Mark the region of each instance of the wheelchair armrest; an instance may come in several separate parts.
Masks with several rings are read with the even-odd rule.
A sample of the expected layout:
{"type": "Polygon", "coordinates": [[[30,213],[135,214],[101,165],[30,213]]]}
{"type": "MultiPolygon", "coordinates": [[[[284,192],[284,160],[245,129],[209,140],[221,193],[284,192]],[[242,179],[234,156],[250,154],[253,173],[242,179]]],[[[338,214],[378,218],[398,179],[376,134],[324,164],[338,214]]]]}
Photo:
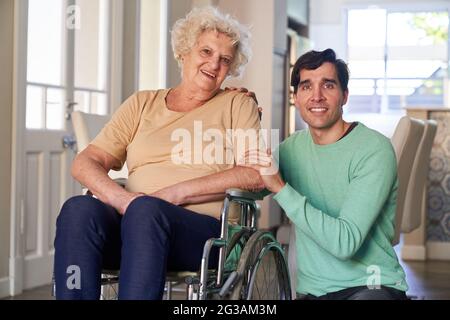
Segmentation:
{"type": "Polygon", "coordinates": [[[231,188],[226,190],[226,194],[232,197],[249,199],[250,200],[263,200],[264,196],[260,193],[256,193],[245,190],[235,188],[231,188]]]}

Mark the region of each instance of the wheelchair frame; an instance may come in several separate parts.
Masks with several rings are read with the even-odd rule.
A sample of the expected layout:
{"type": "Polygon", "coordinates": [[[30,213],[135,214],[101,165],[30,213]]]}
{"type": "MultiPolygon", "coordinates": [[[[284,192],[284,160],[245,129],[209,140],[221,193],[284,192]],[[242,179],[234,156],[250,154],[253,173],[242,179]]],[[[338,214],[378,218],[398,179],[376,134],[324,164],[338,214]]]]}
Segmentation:
{"type": "MultiPolygon", "coordinates": [[[[221,214],[221,238],[211,238],[205,243],[201,262],[200,276],[197,282],[192,275],[187,281],[187,300],[206,300],[211,293],[218,293],[220,299],[231,293],[231,299],[237,299],[242,298],[241,293],[243,287],[247,293],[245,298],[250,300],[255,280],[255,276],[264,256],[271,251],[276,255],[277,268],[282,273],[277,275],[279,283],[281,283],[280,298],[290,300],[291,296],[289,273],[283,249],[270,232],[257,230],[257,223],[260,213],[260,208],[256,201],[264,199],[257,194],[237,189],[227,189],[221,214]],[[229,271],[225,281],[225,264],[227,257],[240,238],[234,239],[236,243],[231,243],[228,234],[228,221],[230,204],[234,202],[240,204],[240,226],[247,231],[243,233],[247,238],[242,252],[239,258],[237,270],[229,271]],[[217,271],[210,271],[208,267],[209,255],[212,247],[219,247],[219,259],[217,271]],[[247,243],[252,246],[246,250],[247,243]],[[258,244],[263,247],[258,249],[258,244]],[[208,283],[214,283],[208,287],[208,283]],[[243,284],[245,279],[247,283],[243,284]]],[[[168,296],[172,295],[168,291],[168,296]]]]}
{"type": "MultiPolygon", "coordinates": [[[[292,300],[291,293],[289,273],[283,248],[269,231],[257,230],[257,223],[260,213],[260,207],[256,201],[264,199],[260,195],[238,189],[227,189],[221,213],[221,233],[220,238],[212,238],[207,240],[203,249],[200,272],[168,272],[166,276],[166,284],[165,288],[167,300],[172,298],[173,284],[178,284],[184,281],[187,286],[186,291],[186,300],[205,300],[215,294],[220,299],[251,299],[253,289],[258,269],[261,265],[264,257],[268,252],[273,252],[278,272],[277,276],[280,286],[279,298],[285,300],[292,300]],[[235,234],[229,239],[228,228],[229,211],[231,203],[236,203],[240,205],[240,213],[239,226],[243,228],[235,234]],[[241,240],[245,242],[238,260],[236,270],[225,270],[226,260],[231,253],[241,240]],[[210,252],[213,247],[219,247],[219,258],[217,270],[208,270],[208,264],[210,252]]],[[[117,298],[117,287],[119,280],[119,270],[102,270],[101,289],[100,299],[117,298]]],[[[52,295],[54,295],[55,284],[53,280],[52,295]]]]}

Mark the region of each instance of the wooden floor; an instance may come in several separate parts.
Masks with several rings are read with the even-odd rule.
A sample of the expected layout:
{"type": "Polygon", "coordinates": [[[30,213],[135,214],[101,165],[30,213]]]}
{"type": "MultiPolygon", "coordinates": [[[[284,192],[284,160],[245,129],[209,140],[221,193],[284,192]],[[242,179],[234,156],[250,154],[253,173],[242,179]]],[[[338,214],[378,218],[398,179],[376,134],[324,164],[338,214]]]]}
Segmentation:
{"type": "Polygon", "coordinates": [[[400,261],[407,275],[407,282],[409,286],[408,295],[413,296],[418,299],[433,300],[450,300],[450,261],[433,261],[421,262],[405,261],[407,262],[400,261]]]}
{"type": "MultiPolygon", "coordinates": [[[[402,261],[401,263],[404,268],[407,275],[407,281],[410,288],[407,295],[413,296],[414,299],[437,300],[450,300],[450,261],[430,261],[424,262],[402,261]]],[[[23,294],[8,298],[6,299],[29,300],[50,300],[54,298],[51,295],[51,286],[45,286],[26,291],[23,294]]],[[[180,298],[176,296],[175,298],[180,298]]]]}

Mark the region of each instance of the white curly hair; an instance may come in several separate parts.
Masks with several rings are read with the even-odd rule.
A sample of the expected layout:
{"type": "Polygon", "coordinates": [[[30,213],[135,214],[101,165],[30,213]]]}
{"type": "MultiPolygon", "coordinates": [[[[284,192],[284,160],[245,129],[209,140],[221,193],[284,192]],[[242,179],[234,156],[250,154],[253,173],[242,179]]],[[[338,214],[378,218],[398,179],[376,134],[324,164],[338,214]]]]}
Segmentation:
{"type": "Polygon", "coordinates": [[[229,76],[239,77],[242,73],[246,64],[247,64],[251,57],[250,38],[251,36],[248,28],[237,21],[228,14],[224,14],[214,7],[209,6],[201,8],[195,8],[183,18],[176,21],[171,32],[172,47],[175,58],[180,66],[182,65],[182,55],[186,54],[191,51],[195,45],[200,34],[206,31],[216,31],[224,34],[228,36],[236,47],[236,54],[230,67],[229,76]]]}

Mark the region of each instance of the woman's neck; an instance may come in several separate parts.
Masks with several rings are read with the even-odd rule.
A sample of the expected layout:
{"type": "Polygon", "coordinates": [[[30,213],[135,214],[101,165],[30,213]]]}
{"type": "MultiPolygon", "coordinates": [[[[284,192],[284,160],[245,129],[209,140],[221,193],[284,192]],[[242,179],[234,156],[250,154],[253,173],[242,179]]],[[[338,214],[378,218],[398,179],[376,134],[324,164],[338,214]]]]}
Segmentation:
{"type": "Polygon", "coordinates": [[[195,90],[189,86],[181,84],[180,85],[172,89],[169,93],[166,99],[167,107],[171,110],[176,111],[180,111],[184,112],[189,111],[201,106],[208,101],[218,93],[218,91],[214,92],[199,90],[197,89],[195,90]]]}

